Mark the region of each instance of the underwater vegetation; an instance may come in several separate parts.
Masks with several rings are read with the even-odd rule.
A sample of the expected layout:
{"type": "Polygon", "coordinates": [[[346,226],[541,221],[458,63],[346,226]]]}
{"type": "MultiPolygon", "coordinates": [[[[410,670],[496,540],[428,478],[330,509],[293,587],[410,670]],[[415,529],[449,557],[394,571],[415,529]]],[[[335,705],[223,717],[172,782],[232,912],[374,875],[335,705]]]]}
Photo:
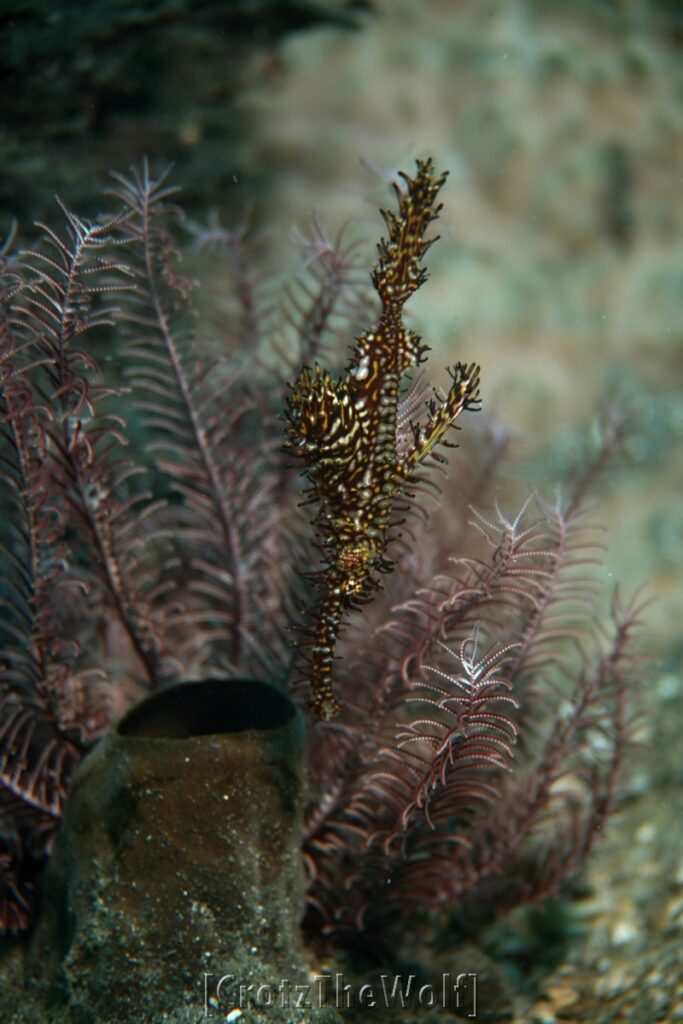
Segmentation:
{"type": "Polygon", "coordinates": [[[595,566],[601,546],[587,503],[590,489],[622,446],[627,428],[617,409],[604,414],[601,446],[551,500],[533,494],[517,508],[502,509],[494,496],[496,475],[508,451],[504,432],[481,413],[464,417],[471,442],[451,460],[449,485],[440,445],[456,418],[477,404],[479,371],[474,364],[456,363],[446,394],[405,373],[422,361],[427,348],[403,321],[403,303],[427,279],[423,259],[441,178],[422,160],[413,178],[404,175],[369,289],[357,246],[343,234],[330,240],[317,222],[302,236],[303,270],[278,301],[263,300],[250,270],[248,230],[188,224],[190,245],[224,261],[233,314],[210,332],[198,325],[180,239],[184,221],[171,185],[144,166],[115,176],[106,197],[111,211],[90,223],[62,206],[62,227],[43,226],[33,247],[3,255],[0,378],[3,483],[0,681],[0,928],[11,935],[30,928],[41,872],[53,845],[71,782],[85,753],[140,694],[182,679],[269,679],[317,712],[309,722],[309,785],[302,842],[308,878],[304,932],[311,942],[352,943],[361,931],[371,937],[404,920],[413,908],[489,902],[498,912],[552,892],[581,865],[614,806],[631,726],[628,695],[638,671],[633,642],[640,609],[615,597],[604,623],[595,566]],[[301,493],[302,462],[312,489],[301,493]]]}

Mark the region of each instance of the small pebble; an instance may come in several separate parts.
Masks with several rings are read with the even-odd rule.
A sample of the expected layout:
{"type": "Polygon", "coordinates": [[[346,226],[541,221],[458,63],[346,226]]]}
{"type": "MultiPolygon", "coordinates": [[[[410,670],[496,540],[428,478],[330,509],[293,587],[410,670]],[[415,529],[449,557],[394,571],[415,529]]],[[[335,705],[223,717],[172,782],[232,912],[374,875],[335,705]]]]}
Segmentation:
{"type": "Polygon", "coordinates": [[[598,998],[603,998],[610,999],[620,994],[624,989],[626,985],[625,977],[623,972],[619,970],[613,970],[607,976],[597,979],[594,989],[595,993],[598,998]]]}
{"type": "Polygon", "coordinates": [[[635,939],[639,935],[639,930],[636,924],[632,921],[628,920],[624,920],[616,923],[612,929],[611,935],[613,943],[618,946],[627,944],[635,939]]]}
{"type": "Polygon", "coordinates": [[[578,993],[573,989],[565,985],[547,985],[544,992],[556,1010],[561,1010],[568,1006],[572,1005],[578,999],[578,993]]]}
{"type": "Polygon", "coordinates": [[[557,1024],[557,1018],[551,1004],[547,1001],[541,1000],[533,1004],[532,1011],[532,1015],[533,1024],[557,1024]]]}
{"type": "Polygon", "coordinates": [[[636,841],[639,843],[649,843],[656,837],[656,828],[654,824],[650,822],[645,822],[638,827],[635,834],[636,841]]]}

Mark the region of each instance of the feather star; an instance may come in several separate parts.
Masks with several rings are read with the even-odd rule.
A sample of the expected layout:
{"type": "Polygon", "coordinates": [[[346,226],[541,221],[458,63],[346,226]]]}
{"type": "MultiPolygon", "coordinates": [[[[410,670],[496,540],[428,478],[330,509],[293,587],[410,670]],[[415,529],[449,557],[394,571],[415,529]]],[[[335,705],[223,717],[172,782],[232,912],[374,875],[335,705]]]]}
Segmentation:
{"type": "Polygon", "coordinates": [[[447,175],[434,176],[432,159],[418,160],[415,178],[401,173],[405,188],[394,185],[399,212],[382,211],[389,235],[378,245],[379,259],[371,280],[381,302],[380,320],[358,338],[344,377],[335,380],[319,366],[302,368],[288,399],[286,449],[302,459],[317,509],[315,523],[327,566],[313,577],[322,594],[311,613],[308,673],[311,706],[318,718],[331,719],[340,709],[332,687],[333,654],[346,612],[369,599],[379,585],[373,573],[390,571],[393,563],[385,557],[396,500],[410,483],[419,464],[431,453],[463,410],[478,408],[479,366],[457,363],[449,371],[452,381],[447,396],[429,401],[426,423],[411,422],[412,438],[408,447],[398,444],[397,425],[399,394],[405,372],[423,362],[429,347],[403,323],[403,305],[428,277],[421,261],[434,239],[424,241],[425,231],[442,209],[434,203],[447,175]]]}

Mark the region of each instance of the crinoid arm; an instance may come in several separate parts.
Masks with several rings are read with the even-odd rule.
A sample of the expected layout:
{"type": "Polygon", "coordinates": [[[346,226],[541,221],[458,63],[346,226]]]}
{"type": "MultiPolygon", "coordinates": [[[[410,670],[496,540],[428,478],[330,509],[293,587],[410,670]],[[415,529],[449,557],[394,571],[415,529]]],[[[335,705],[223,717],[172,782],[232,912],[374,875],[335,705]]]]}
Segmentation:
{"type": "Polygon", "coordinates": [[[325,564],[318,580],[323,594],[311,611],[306,628],[308,663],[305,675],[311,690],[310,704],[318,718],[332,718],[340,709],[332,688],[332,669],[337,640],[346,614],[355,606],[368,601],[378,586],[377,573],[389,571],[393,564],[386,556],[396,504],[418,467],[444,438],[462,411],[478,407],[479,367],[459,363],[451,370],[452,384],[446,397],[434,397],[428,405],[426,421],[412,423],[413,440],[407,447],[403,442],[398,417],[400,391],[407,371],[425,361],[428,346],[403,321],[403,305],[428,277],[422,260],[433,240],[424,237],[430,223],[438,217],[437,197],[447,175],[435,175],[432,160],[418,160],[416,176],[401,175],[405,187],[394,186],[399,210],[383,212],[389,235],[378,244],[379,260],[372,273],[372,283],[382,305],[379,320],[358,337],[345,375],[336,379],[319,366],[302,368],[288,397],[286,449],[302,459],[316,509],[314,521],[325,564]]]}

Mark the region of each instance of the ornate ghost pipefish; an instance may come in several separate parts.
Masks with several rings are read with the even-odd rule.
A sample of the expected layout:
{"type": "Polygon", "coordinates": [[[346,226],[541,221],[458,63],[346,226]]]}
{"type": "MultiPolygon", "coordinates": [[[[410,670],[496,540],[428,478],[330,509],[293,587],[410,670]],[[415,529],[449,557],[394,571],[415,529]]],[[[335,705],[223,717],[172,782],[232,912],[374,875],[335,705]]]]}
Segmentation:
{"type": "Polygon", "coordinates": [[[372,573],[390,571],[393,564],[386,556],[391,520],[397,500],[411,482],[418,466],[434,449],[463,410],[478,408],[479,366],[457,363],[449,371],[453,382],[446,396],[431,398],[425,423],[411,422],[412,442],[399,450],[397,427],[400,388],[406,371],[423,363],[429,347],[403,323],[403,305],[428,277],[421,261],[434,239],[424,241],[425,230],[442,208],[434,203],[447,175],[434,176],[432,159],[418,160],[415,178],[402,174],[405,190],[394,184],[399,212],[382,211],[389,235],[378,244],[379,260],[372,273],[372,283],[382,303],[378,322],[358,338],[345,376],[335,380],[320,366],[302,368],[288,399],[286,449],[302,459],[317,509],[314,521],[327,565],[312,577],[323,594],[311,611],[306,644],[309,657],[310,704],[318,718],[329,719],[340,710],[331,684],[335,647],[346,611],[368,601],[379,583],[372,573]]]}

